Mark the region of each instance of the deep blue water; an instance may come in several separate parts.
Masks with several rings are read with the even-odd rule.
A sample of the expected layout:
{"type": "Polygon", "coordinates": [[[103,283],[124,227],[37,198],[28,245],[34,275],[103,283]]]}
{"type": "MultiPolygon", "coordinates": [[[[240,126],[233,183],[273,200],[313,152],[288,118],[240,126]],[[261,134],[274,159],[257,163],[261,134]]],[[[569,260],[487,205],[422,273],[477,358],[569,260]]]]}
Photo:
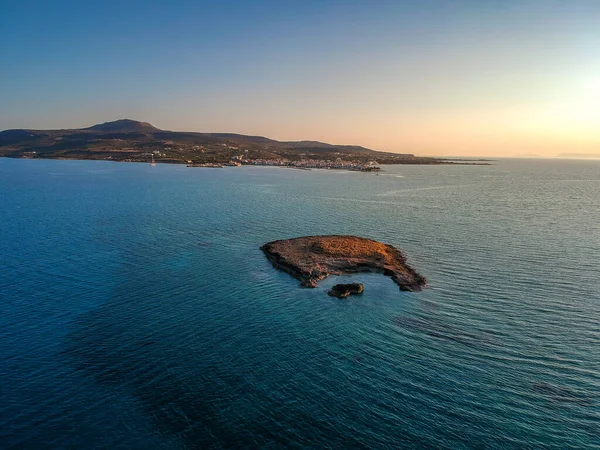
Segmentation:
{"type": "Polygon", "coordinates": [[[599,448],[600,436],[600,161],[502,160],[491,166],[388,166],[381,175],[359,173],[255,167],[192,170],[182,166],[0,159],[0,448],[375,448],[599,448]],[[326,289],[337,281],[329,278],[316,289],[301,289],[297,280],[272,268],[258,248],[269,240],[314,234],[357,234],[403,248],[411,265],[428,278],[430,287],[419,293],[400,292],[391,279],[373,273],[342,278],[365,282],[365,295],[342,301],[326,296],[326,289]]]}

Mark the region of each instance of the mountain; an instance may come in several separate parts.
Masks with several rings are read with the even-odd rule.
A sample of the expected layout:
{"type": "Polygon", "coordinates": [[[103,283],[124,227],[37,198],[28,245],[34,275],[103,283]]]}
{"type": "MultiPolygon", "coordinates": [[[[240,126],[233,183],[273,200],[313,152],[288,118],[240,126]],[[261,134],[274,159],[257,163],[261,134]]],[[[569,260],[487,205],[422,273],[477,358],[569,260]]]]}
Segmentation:
{"type": "Polygon", "coordinates": [[[327,160],[334,161],[338,159],[366,162],[376,160],[380,163],[426,164],[439,163],[439,159],[416,157],[411,154],[400,154],[381,152],[359,146],[330,144],[316,141],[279,141],[261,136],[251,136],[232,133],[210,133],[184,132],[160,130],[149,123],[126,119],[122,119],[79,129],[43,130],[18,129],[0,131],[0,157],[50,158],[57,159],[94,159],[120,161],[147,161],[152,154],[157,161],[178,163],[227,162],[236,157],[245,160],[277,160],[286,159],[293,161],[304,159],[327,160]]]}
{"type": "Polygon", "coordinates": [[[123,119],[95,125],[84,129],[87,130],[101,132],[108,132],[127,133],[132,132],[139,133],[161,131],[150,124],[145,122],[140,122],[129,119],[123,119]]]}

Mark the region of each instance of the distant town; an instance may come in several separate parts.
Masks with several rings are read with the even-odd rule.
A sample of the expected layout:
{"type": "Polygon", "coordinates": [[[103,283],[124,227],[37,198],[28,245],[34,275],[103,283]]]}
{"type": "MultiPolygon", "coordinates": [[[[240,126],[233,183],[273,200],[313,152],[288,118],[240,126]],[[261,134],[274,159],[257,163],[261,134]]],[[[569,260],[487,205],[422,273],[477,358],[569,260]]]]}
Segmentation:
{"type": "Polygon", "coordinates": [[[344,160],[340,157],[333,160],[302,159],[298,161],[292,161],[288,159],[255,159],[253,160],[247,159],[243,156],[236,156],[229,162],[221,164],[217,163],[195,163],[188,161],[188,167],[201,167],[222,168],[226,166],[239,166],[246,165],[267,166],[284,167],[308,170],[313,169],[325,169],[344,170],[368,172],[377,172],[381,170],[376,160],[365,163],[344,160]]]}

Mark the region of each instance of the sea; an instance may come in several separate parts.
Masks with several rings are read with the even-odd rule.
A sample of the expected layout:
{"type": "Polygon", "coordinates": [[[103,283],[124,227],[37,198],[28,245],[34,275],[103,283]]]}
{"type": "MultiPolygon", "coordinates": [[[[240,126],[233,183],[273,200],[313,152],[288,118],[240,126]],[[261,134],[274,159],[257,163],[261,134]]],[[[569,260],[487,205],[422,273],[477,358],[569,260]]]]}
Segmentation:
{"type": "Polygon", "coordinates": [[[600,449],[600,161],[503,159],[484,165],[384,166],[380,174],[327,170],[300,170],[270,167],[187,168],[183,165],[15,159],[0,159],[0,449],[184,449],[251,448],[388,449],[423,448],[456,449],[600,449]],[[298,280],[272,267],[258,248],[270,240],[322,234],[346,234],[372,238],[402,249],[411,265],[429,280],[423,292],[401,292],[390,278],[377,273],[327,278],[315,289],[300,288],[298,280]],[[365,294],[342,300],[327,296],[327,289],[340,281],[364,282],[365,294]]]}

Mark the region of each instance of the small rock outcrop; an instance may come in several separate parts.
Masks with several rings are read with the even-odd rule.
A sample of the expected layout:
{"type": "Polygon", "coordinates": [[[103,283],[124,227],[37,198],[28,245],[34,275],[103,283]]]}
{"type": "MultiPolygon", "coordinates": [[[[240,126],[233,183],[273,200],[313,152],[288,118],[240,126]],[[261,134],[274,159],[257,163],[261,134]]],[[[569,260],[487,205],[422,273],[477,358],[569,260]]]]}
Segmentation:
{"type": "Polygon", "coordinates": [[[364,291],[364,285],[361,283],[351,283],[349,284],[336,284],[328,291],[328,295],[342,299],[349,297],[351,295],[361,295],[364,291]]]}
{"type": "Polygon", "coordinates": [[[426,279],[407,264],[406,259],[401,251],[392,246],[369,239],[354,236],[325,235],[327,236],[309,236],[270,242],[262,246],[262,250],[273,266],[290,274],[301,281],[301,286],[312,288],[316,287],[319,281],[331,275],[338,275],[365,272],[379,272],[391,277],[394,282],[404,291],[420,291],[426,284],[426,279]]]}

